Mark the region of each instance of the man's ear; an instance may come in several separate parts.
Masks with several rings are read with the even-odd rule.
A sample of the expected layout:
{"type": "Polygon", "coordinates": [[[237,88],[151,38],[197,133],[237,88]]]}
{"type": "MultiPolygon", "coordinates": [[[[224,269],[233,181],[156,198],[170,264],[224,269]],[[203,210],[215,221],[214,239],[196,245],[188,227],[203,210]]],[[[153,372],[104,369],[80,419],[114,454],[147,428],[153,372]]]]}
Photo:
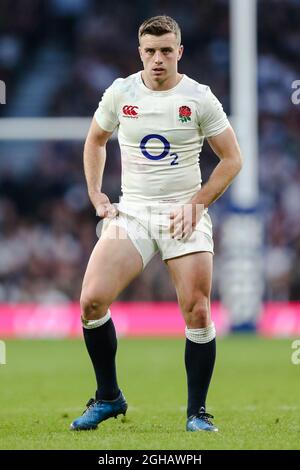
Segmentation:
{"type": "Polygon", "coordinates": [[[184,46],[182,45],[180,45],[178,56],[178,60],[177,58],[178,62],[181,58],[183,54],[184,48],[184,46]]]}
{"type": "Polygon", "coordinates": [[[142,61],[142,54],[141,53],[142,51],[140,46],[138,46],[139,56],[140,54],[140,58],[142,61]]]}

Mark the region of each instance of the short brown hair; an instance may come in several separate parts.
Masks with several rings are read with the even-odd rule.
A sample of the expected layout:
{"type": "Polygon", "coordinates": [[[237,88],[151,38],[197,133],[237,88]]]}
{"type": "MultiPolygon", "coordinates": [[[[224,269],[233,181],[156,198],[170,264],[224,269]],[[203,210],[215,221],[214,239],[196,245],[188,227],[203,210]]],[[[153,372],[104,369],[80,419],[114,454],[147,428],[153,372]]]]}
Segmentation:
{"type": "Polygon", "coordinates": [[[151,35],[160,36],[169,33],[174,33],[176,37],[178,44],[182,43],[181,42],[181,31],[179,26],[177,22],[172,18],[163,14],[162,16],[158,16],[152,17],[144,21],[139,28],[138,34],[139,42],[143,35],[149,34],[151,35]]]}

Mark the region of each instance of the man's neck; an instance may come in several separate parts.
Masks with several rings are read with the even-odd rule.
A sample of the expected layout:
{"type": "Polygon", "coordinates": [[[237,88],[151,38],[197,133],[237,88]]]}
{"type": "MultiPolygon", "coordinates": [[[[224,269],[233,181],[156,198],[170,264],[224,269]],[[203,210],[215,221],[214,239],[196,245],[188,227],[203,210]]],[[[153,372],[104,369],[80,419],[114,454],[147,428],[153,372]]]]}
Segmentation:
{"type": "Polygon", "coordinates": [[[153,91],[165,91],[169,90],[173,88],[180,82],[183,77],[183,74],[181,74],[177,73],[174,77],[171,77],[162,82],[149,80],[146,76],[143,70],[141,75],[143,82],[146,87],[153,91]]]}

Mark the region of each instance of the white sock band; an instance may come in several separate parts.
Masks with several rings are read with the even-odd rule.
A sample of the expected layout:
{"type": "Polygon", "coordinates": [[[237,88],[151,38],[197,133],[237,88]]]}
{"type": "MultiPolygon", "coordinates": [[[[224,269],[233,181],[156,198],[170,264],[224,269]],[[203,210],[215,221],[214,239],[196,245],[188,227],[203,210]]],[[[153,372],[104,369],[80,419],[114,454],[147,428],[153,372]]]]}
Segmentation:
{"type": "Polygon", "coordinates": [[[105,324],[111,317],[111,313],[109,309],[108,310],[105,316],[99,319],[93,320],[85,320],[81,315],[82,326],[86,329],[93,329],[101,326],[105,324]]]}
{"type": "Polygon", "coordinates": [[[208,327],[199,329],[191,329],[185,328],[185,332],[186,338],[195,343],[207,343],[213,340],[216,336],[216,332],[214,323],[212,322],[208,327]]]}

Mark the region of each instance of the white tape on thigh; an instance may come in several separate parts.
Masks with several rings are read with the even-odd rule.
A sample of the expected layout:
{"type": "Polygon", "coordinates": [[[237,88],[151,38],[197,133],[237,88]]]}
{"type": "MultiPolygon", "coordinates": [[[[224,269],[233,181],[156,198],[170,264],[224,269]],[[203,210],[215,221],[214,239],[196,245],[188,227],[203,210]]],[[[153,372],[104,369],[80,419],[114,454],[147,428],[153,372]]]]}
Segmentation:
{"type": "Polygon", "coordinates": [[[208,327],[199,329],[188,329],[186,326],[185,332],[186,338],[195,343],[207,343],[213,340],[216,336],[216,332],[214,323],[212,322],[208,327]]]}
{"type": "Polygon", "coordinates": [[[111,313],[109,309],[108,310],[105,316],[99,319],[93,320],[85,320],[82,316],[81,318],[82,324],[84,328],[89,329],[93,329],[101,326],[105,324],[111,317],[111,313]]]}

